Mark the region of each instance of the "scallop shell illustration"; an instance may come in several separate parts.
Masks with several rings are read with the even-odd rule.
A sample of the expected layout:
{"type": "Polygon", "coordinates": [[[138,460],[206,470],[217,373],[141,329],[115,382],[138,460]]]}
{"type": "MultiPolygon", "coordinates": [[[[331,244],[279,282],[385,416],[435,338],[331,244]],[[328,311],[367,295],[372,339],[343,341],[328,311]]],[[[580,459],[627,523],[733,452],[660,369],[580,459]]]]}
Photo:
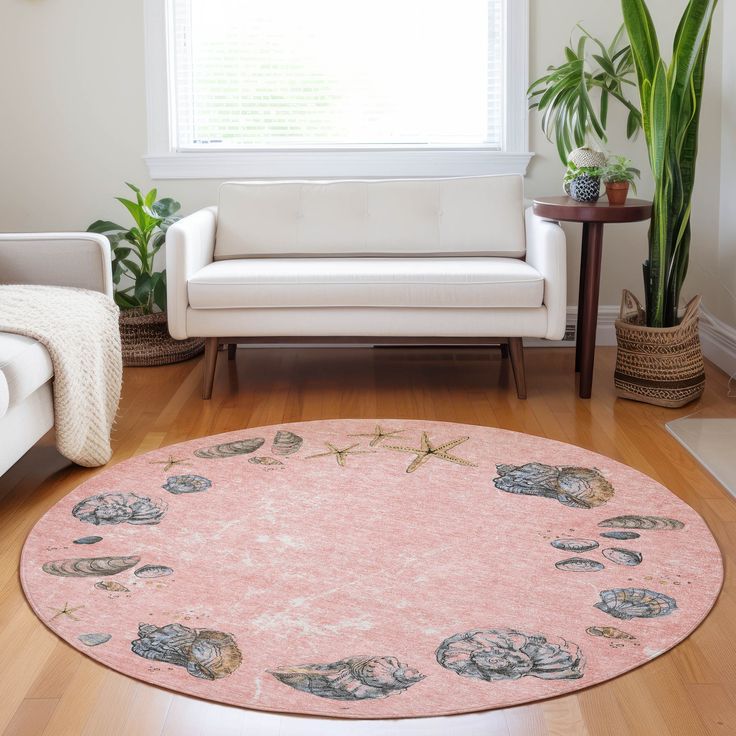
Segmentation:
{"type": "Polygon", "coordinates": [[[671,614],[677,607],[676,600],[664,594],[646,589],[632,588],[616,588],[600,592],[601,601],[593,605],[600,610],[622,620],[629,620],[635,618],[653,618],[671,614]]]}
{"type": "Polygon", "coordinates": [[[105,633],[90,633],[79,635],[77,638],[84,644],[91,647],[106,643],[108,641],[113,637],[109,634],[105,633]]]}
{"type": "Polygon", "coordinates": [[[586,633],[592,636],[611,639],[628,640],[636,640],[636,637],[615,627],[606,626],[602,627],[596,626],[586,628],[586,633]]]}
{"type": "Polygon", "coordinates": [[[213,446],[195,451],[194,455],[200,458],[211,459],[225,458],[252,453],[259,449],[265,442],[265,438],[251,438],[213,446]]]}
{"type": "Polygon", "coordinates": [[[171,575],[174,571],[173,569],[167,566],[161,565],[147,564],[134,571],[135,576],[143,579],[154,578],[171,575]]]}
{"type": "Polygon", "coordinates": [[[678,520],[670,518],[654,516],[625,515],[602,520],[598,525],[600,527],[625,528],[652,530],[678,530],[684,528],[684,523],[678,520]]]}
{"type": "Polygon", "coordinates": [[[260,456],[256,457],[249,458],[248,462],[254,464],[268,466],[282,466],[283,464],[281,461],[271,457],[265,456],[260,456]]]}
{"type": "Polygon", "coordinates": [[[582,677],[585,663],[584,658],[578,646],[561,638],[521,632],[512,629],[500,628],[496,629],[480,629],[457,634],[443,641],[436,651],[436,658],[440,665],[462,676],[490,681],[503,680],[516,680],[527,675],[542,679],[578,679],[582,677]]]}
{"type": "Polygon", "coordinates": [[[303,438],[289,431],[280,430],[276,432],[272,447],[272,454],[280,456],[286,456],[297,452],[301,447],[303,443],[303,438]]]}
{"type": "Polygon", "coordinates": [[[595,560],[579,557],[575,557],[555,562],[555,568],[566,571],[581,572],[599,571],[605,568],[603,564],[595,560]]]}
{"type": "Polygon", "coordinates": [[[571,466],[552,466],[539,463],[528,463],[522,466],[504,465],[496,465],[499,476],[493,479],[494,485],[499,489],[509,493],[552,498],[565,505],[575,508],[589,509],[606,503],[614,494],[614,488],[597,469],[571,466]]]}
{"type": "Polygon", "coordinates": [[[88,545],[95,544],[102,541],[103,537],[99,536],[87,536],[74,540],[73,544],[84,545],[88,545]]]}
{"type": "Polygon", "coordinates": [[[212,482],[208,479],[202,476],[191,474],[183,474],[185,475],[172,476],[168,477],[166,483],[161,487],[174,495],[194,493],[206,491],[212,486],[212,482]]]}
{"type": "Polygon", "coordinates": [[[154,625],[140,623],[139,628],[139,638],[131,642],[131,648],[134,653],[146,659],[165,662],[184,667],[190,675],[203,679],[212,680],[224,678],[236,670],[242,662],[242,655],[232,635],[214,630],[189,628],[180,624],[169,624],[159,628],[154,625]]]}
{"type": "Polygon", "coordinates": [[[383,698],[393,694],[403,692],[414,684],[424,679],[424,675],[402,663],[395,657],[388,656],[380,657],[361,656],[350,658],[327,664],[309,664],[276,668],[268,672],[281,682],[297,690],[325,698],[337,700],[358,700],[383,698]]]}
{"type": "Polygon", "coordinates": [[[643,558],[642,554],[639,552],[622,548],[607,548],[602,550],[603,556],[616,564],[630,566],[637,566],[642,562],[643,558]]]}
{"type": "Polygon", "coordinates": [[[550,542],[551,546],[560,550],[580,553],[592,550],[598,547],[599,543],[595,540],[566,538],[559,538],[550,542]]]}
{"type": "Polygon", "coordinates": [[[159,524],[168,506],[161,500],[156,500],[133,493],[106,493],[90,497],[76,504],[72,511],[73,516],[82,521],[97,525],[109,525],[125,523],[136,525],[148,525],[159,524]]]}
{"type": "Polygon", "coordinates": [[[94,587],[98,589],[103,590],[110,592],[129,592],[129,589],[124,586],[116,581],[108,580],[96,582],[94,587]]]}
{"type": "Polygon", "coordinates": [[[94,577],[114,575],[134,567],[141,561],[139,556],[111,556],[109,557],[74,558],[55,560],[47,562],[42,565],[43,571],[49,574],[62,577],[94,577]]]}
{"type": "Polygon", "coordinates": [[[627,531],[612,531],[608,532],[604,532],[599,535],[602,537],[619,540],[630,540],[638,538],[641,536],[639,533],[627,531]]]}

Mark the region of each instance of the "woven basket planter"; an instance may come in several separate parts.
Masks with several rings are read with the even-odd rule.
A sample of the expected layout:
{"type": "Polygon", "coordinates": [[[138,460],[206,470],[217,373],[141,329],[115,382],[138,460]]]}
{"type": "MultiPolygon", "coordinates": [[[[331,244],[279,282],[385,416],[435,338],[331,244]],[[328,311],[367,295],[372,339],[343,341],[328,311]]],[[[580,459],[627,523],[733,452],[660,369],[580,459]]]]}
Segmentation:
{"type": "Polygon", "coordinates": [[[165,365],[187,360],[200,354],[204,349],[204,340],[197,338],[177,340],[169,336],[166,313],[143,314],[137,310],[121,310],[119,321],[122,345],[123,365],[129,367],[145,367],[165,365]]]}
{"type": "Polygon", "coordinates": [[[698,399],[704,391],[705,379],[704,364],[698,328],[698,312],[701,299],[697,296],[689,302],[679,325],[669,328],[650,328],[645,325],[644,309],[634,295],[624,290],[620,318],[616,321],[617,355],[614,381],[617,396],[664,407],[677,408],[698,399]]]}

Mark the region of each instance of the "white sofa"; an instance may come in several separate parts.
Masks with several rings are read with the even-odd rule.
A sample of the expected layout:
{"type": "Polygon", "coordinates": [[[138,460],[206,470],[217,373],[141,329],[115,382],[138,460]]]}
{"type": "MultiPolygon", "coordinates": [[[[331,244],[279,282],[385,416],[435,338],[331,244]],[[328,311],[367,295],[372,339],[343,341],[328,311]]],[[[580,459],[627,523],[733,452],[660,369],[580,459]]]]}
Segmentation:
{"type": "MultiPolygon", "coordinates": [[[[53,368],[48,352],[40,343],[28,337],[0,331],[0,476],[54,426],[52,386],[53,368]]],[[[112,280],[109,242],[104,236],[87,233],[16,233],[0,235],[0,284],[34,284],[78,287],[99,291],[112,296],[112,280]]]]}
{"type": "Polygon", "coordinates": [[[183,219],[168,230],[166,245],[169,331],[174,338],[206,337],[203,397],[210,399],[219,344],[294,340],[298,342],[361,341],[371,344],[394,343],[508,343],[519,398],[525,397],[522,337],[560,339],[564,334],[566,306],[566,242],[560,225],[524,212],[523,181],[518,175],[399,180],[227,182],[221,186],[218,206],[205,208],[183,219]]]}

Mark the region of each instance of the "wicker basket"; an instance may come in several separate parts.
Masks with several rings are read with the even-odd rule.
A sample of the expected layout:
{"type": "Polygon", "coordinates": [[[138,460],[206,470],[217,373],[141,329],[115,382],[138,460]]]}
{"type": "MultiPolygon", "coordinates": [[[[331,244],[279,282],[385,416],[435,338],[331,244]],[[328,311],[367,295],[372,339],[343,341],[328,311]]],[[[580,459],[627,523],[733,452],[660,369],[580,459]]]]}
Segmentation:
{"type": "Polygon", "coordinates": [[[166,313],[142,314],[138,309],[121,310],[119,321],[124,366],[133,367],[145,367],[165,365],[187,360],[200,354],[204,349],[204,340],[199,338],[177,340],[169,336],[166,313]]]}
{"type": "Polygon", "coordinates": [[[645,326],[644,311],[636,297],[630,292],[624,289],[620,317],[615,324],[618,346],[614,381],[617,396],[660,406],[676,408],[695,400],[702,395],[705,383],[704,363],[698,329],[698,314],[701,298],[696,296],[688,304],[679,325],[668,328],[652,328],[645,326]]]}

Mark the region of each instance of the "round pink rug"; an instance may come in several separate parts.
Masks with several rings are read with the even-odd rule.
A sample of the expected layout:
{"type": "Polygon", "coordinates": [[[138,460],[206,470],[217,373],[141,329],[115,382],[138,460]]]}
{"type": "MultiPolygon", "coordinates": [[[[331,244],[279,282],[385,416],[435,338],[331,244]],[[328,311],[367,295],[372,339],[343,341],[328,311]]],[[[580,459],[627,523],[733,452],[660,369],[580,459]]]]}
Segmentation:
{"type": "Polygon", "coordinates": [[[31,531],[21,558],[22,585],[35,612],[52,630],[82,652],[123,673],[183,693],[255,709],[356,718],[392,718],[451,714],[508,706],[575,691],[628,671],[676,645],[702,621],[718,596],[723,568],[717,545],[701,517],[661,485],[633,469],[578,447],[514,432],[469,425],[407,420],[334,420],[254,428],[169,446],[118,464],[77,488],[49,511],[31,531]]]}

